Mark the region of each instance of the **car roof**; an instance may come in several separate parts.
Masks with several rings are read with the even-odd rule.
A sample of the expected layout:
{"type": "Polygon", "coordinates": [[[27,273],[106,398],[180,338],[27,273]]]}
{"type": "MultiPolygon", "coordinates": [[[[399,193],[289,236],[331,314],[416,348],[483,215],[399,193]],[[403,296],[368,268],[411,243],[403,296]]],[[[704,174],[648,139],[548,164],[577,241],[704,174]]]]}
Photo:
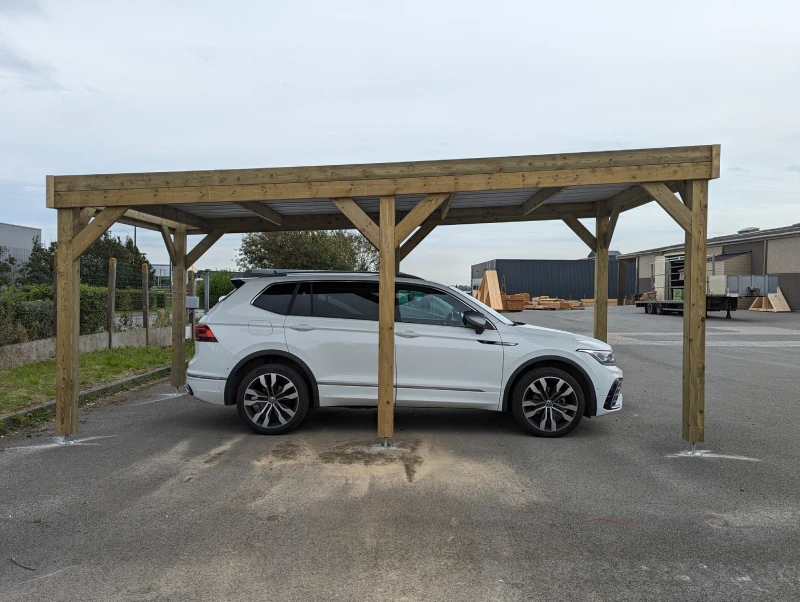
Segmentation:
{"type": "MultiPolygon", "coordinates": [[[[270,283],[306,281],[359,281],[376,282],[380,279],[378,273],[368,272],[341,272],[310,271],[306,272],[296,272],[238,279],[244,281],[240,288],[254,288],[263,287],[270,283]]],[[[399,283],[420,285],[421,284],[448,288],[447,285],[429,281],[413,276],[398,274],[394,280],[399,283]]]]}

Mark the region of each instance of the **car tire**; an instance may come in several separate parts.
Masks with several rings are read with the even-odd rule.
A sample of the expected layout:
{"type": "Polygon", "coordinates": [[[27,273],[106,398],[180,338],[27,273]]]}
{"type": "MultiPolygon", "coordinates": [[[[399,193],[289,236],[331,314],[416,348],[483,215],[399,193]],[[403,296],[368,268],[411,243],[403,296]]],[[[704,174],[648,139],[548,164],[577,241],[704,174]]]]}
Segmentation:
{"type": "Polygon", "coordinates": [[[237,390],[236,403],[238,412],[243,421],[256,433],[268,435],[280,435],[295,429],[304,419],[309,407],[310,394],[306,382],[296,370],[282,364],[271,363],[257,367],[242,379],[237,390]]]}
{"type": "Polygon", "coordinates": [[[553,367],[542,367],[532,369],[523,375],[513,389],[511,400],[512,411],[519,425],[530,434],[542,437],[561,437],[575,429],[583,417],[585,405],[584,391],[578,381],[566,371],[553,367]]]}
{"type": "Polygon", "coordinates": [[[657,304],[655,307],[655,313],[658,315],[663,315],[664,309],[662,305],[661,304],[657,304]]]}
{"type": "Polygon", "coordinates": [[[645,305],[645,313],[647,314],[651,314],[652,312],[652,305],[648,303],[648,304],[645,305]]]}

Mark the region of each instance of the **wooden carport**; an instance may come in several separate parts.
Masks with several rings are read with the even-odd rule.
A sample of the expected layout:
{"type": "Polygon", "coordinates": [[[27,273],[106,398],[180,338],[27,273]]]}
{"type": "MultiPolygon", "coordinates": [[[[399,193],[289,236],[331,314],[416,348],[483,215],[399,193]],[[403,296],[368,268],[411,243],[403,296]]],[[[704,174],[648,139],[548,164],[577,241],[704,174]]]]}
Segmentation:
{"type": "MultiPolygon", "coordinates": [[[[687,257],[683,349],[683,438],[692,443],[704,441],[705,310],[705,280],[708,180],[719,177],[720,146],[705,146],[440,161],[286,168],[64,176],[47,176],[47,206],[58,210],[57,295],[57,432],[68,437],[78,431],[79,262],[82,253],[116,221],[162,232],[173,265],[175,282],[185,282],[187,269],[225,233],[357,228],[380,252],[380,275],[378,379],[378,436],[385,439],[393,437],[394,385],[394,279],[401,260],[435,228],[448,225],[555,220],[564,221],[595,254],[595,293],[594,336],[607,341],[608,249],[620,214],[655,200],[685,231],[687,257]],[[595,219],[594,234],[578,220],[585,218],[595,219]],[[189,251],[187,236],[204,237],[189,251]]],[[[185,385],[185,285],[173,287],[172,385],[185,385]]]]}

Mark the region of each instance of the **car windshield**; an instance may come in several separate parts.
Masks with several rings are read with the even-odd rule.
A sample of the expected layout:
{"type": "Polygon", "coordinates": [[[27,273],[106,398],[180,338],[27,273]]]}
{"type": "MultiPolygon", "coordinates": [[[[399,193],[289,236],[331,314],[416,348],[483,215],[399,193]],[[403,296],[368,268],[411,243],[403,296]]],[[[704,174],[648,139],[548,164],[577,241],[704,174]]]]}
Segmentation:
{"type": "Polygon", "coordinates": [[[489,307],[472,296],[467,294],[463,291],[454,287],[449,287],[454,291],[459,294],[470,299],[471,302],[476,304],[489,315],[506,325],[514,325],[514,322],[489,307]]]}

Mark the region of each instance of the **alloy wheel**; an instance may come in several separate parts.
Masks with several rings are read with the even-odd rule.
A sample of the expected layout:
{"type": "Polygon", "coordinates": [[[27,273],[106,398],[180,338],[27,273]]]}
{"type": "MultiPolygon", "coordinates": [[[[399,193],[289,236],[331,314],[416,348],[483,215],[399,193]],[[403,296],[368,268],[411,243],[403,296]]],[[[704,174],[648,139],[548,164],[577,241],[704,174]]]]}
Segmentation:
{"type": "Polygon", "coordinates": [[[578,407],[577,395],[571,386],[561,378],[555,377],[542,377],[533,381],[524,392],[522,402],[522,408],[525,418],[534,426],[542,431],[558,432],[571,424],[577,415],[578,407]]]}
{"type": "Polygon", "coordinates": [[[293,382],[283,374],[273,373],[267,373],[258,376],[247,386],[244,397],[244,410],[250,420],[255,424],[264,428],[278,428],[284,426],[294,418],[299,406],[299,397],[297,388],[293,382]]]}

